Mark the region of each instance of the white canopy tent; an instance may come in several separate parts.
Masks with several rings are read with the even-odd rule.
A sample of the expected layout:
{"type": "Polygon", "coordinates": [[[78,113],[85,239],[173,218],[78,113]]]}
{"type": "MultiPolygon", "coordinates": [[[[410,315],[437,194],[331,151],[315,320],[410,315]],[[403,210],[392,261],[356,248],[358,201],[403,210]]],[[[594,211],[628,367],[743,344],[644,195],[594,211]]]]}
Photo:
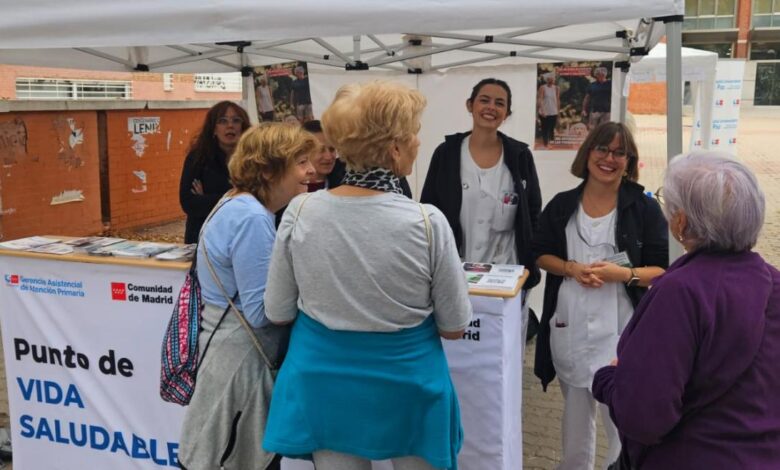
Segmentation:
{"type": "MultiPolygon", "coordinates": [[[[210,72],[243,71],[247,80],[244,87],[247,109],[255,111],[248,67],[295,59],[309,62],[312,84],[330,74],[333,86],[343,81],[347,70],[350,81],[359,80],[366,70],[409,81],[431,96],[427,122],[441,140],[442,116],[452,117],[447,109],[435,111],[435,103],[462,106],[464,97],[447,95],[453,77],[475,73],[470,65],[488,62],[498,67],[526,67],[526,74],[538,62],[609,60],[627,65],[642,59],[663,34],[667,35],[668,140],[666,145],[669,156],[682,152],[682,79],[680,57],[683,0],[590,0],[585,4],[575,0],[484,0],[478,3],[471,0],[397,0],[390,2],[292,0],[285,2],[265,0],[193,0],[185,4],[140,0],[133,2],[109,2],[94,0],[15,2],[0,0],[0,63],[108,70],[131,70],[165,72],[210,72]],[[425,85],[407,71],[432,75],[425,85]]],[[[512,126],[522,126],[521,139],[534,127],[520,118],[512,126]]],[[[622,89],[625,73],[614,73],[615,90],[622,89]]],[[[320,92],[320,103],[331,97],[334,89],[320,92]]],[[[624,99],[614,114],[622,116],[626,106],[624,99]]],[[[457,94],[466,91],[467,78],[457,87],[457,94]]],[[[483,77],[490,73],[482,66],[477,70],[483,77]]],[[[424,175],[427,161],[417,171],[424,175]]],[[[317,106],[317,89],[312,91],[317,106]]],[[[523,78],[516,83],[525,87],[523,78]]]]}
{"type": "MultiPolygon", "coordinates": [[[[682,62],[681,81],[691,83],[691,92],[695,97],[694,106],[698,108],[701,124],[701,139],[703,148],[709,148],[713,121],[713,101],[718,57],[717,53],[703,50],[688,48],[681,48],[681,56],[682,62]]],[[[632,67],[627,78],[630,83],[667,82],[666,61],[667,45],[662,43],[656,45],[646,57],[632,67]]]]}

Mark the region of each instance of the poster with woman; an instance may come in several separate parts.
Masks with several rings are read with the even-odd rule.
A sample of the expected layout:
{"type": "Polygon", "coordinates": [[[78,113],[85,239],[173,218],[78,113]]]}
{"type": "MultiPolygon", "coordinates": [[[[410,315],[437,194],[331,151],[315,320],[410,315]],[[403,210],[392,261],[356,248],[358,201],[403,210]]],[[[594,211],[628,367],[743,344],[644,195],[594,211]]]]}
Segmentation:
{"type": "Polygon", "coordinates": [[[309,83],[308,71],[306,62],[296,61],[255,67],[254,72],[255,93],[258,110],[258,115],[263,122],[294,122],[303,123],[313,119],[313,113],[309,83]]]}
{"type": "Polygon", "coordinates": [[[587,135],[588,131],[600,123],[609,121],[611,117],[612,74],[613,64],[609,62],[584,61],[578,62],[537,64],[536,112],[536,129],[534,150],[576,150],[587,135]]]}

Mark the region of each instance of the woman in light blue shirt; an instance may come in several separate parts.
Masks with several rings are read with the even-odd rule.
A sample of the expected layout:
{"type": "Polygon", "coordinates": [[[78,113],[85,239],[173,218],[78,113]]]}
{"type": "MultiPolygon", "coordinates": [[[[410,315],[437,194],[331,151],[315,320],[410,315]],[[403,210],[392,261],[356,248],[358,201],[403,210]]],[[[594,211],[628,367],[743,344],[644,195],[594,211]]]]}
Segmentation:
{"type": "Polygon", "coordinates": [[[272,375],[238,316],[229,309],[228,295],[252,328],[272,363],[276,361],[283,331],[266,320],[263,299],[273,243],[276,235],[273,213],[285,206],[295,195],[306,192],[307,184],[314,173],[308,158],[319,148],[313,135],[297,127],[269,123],[251,129],[243,135],[228,166],[233,187],[219,203],[202,229],[197,256],[197,269],[205,305],[199,339],[200,361],[196,387],[185,417],[178,458],[183,469],[243,469],[248,468],[279,469],[279,459],[260,448],[273,381],[272,375]]]}

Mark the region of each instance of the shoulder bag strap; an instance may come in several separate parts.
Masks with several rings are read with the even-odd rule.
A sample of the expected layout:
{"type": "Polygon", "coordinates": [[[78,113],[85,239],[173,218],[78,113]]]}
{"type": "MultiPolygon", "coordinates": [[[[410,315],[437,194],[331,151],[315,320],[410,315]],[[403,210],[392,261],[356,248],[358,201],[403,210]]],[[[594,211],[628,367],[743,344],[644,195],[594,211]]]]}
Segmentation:
{"type": "MultiPolygon", "coordinates": [[[[248,323],[242,312],[236,307],[233,301],[238,295],[237,291],[232,301],[227,294],[223,285],[214,270],[207,253],[206,245],[204,242],[203,246],[205,259],[209,270],[215,282],[222,292],[229,305],[226,311],[232,309],[235,313],[238,319],[249,335],[255,347],[266,365],[270,369],[274,368],[257,338],[252,328],[248,323]]],[[[303,205],[312,193],[307,193],[296,211],[296,223],[303,205]]],[[[224,314],[220,322],[224,319],[224,314]]],[[[212,213],[209,217],[214,214],[212,213]]]]}
{"type": "MultiPolygon", "coordinates": [[[[252,328],[248,323],[243,314],[235,305],[231,299],[227,294],[222,283],[216,274],[207,254],[205,243],[204,246],[204,255],[207,266],[215,282],[222,292],[228,302],[229,306],[227,310],[233,310],[242,326],[244,327],[258,352],[261,356],[264,362],[269,369],[274,369],[257,338],[252,328]]],[[[235,295],[238,296],[238,291],[235,295]]]]}
{"type": "Polygon", "coordinates": [[[432,227],[429,216],[422,203],[417,203],[423,216],[425,226],[427,242],[428,243],[429,261],[431,264],[431,268],[433,265],[433,257],[432,250],[433,252],[432,243],[432,227]]]}

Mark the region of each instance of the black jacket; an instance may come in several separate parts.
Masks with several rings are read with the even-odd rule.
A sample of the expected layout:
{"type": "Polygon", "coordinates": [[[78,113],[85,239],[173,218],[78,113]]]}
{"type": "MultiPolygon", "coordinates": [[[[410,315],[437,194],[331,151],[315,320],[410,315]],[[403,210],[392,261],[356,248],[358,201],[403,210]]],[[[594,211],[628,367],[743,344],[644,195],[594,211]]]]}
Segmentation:
{"type": "MultiPolygon", "coordinates": [[[[514,182],[514,190],[520,197],[515,222],[515,231],[516,249],[519,263],[523,264],[530,273],[524,287],[528,290],[539,283],[540,271],[536,266],[531,247],[531,239],[538,222],[542,199],[536,170],[532,154],[527,144],[511,138],[499,132],[503,147],[504,163],[508,167],[514,182]]],[[[443,212],[452,228],[459,252],[464,244],[463,231],[460,222],[460,214],[462,203],[462,189],[460,175],[460,155],[462,142],[471,132],[450,135],[445,137],[445,142],[439,145],[433,155],[422,192],[421,202],[433,204],[443,212]]]]}
{"type": "MultiPolygon", "coordinates": [[[[619,188],[617,205],[616,238],[618,251],[625,251],[634,267],[657,266],[667,269],[668,265],[668,225],[657,202],[644,194],[642,186],[632,182],[623,182],[619,188]]],[[[535,258],[545,255],[554,255],[564,260],[568,259],[565,227],[579,205],[585,182],[575,188],[558,194],[547,204],[541,215],[538,229],[534,235],[533,248],[535,258]]],[[[543,312],[537,340],[534,370],[536,376],[540,378],[544,390],[555,376],[550,346],[550,321],[556,310],[559,290],[564,278],[547,272],[543,304],[543,312]]],[[[626,286],[627,294],[635,308],[647,289],[639,286],[630,287],[626,286]]]]}
{"type": "Polygon", "coordinates": [[[191,152],[186,157],[181,175],[179,196],[181,207],[187,216],[185,230],[185,243],[197,243],[200,230],[208,215],[216,204],[225,193],[232,188],[224,152],[218,151],[212,158],[207,159],[200,168],[196,168],[195,162],[195,154],[191,152]],[[204,194],[200,195],[191,193],[192,183],[196,178],[202,183],[204,194]]]}

